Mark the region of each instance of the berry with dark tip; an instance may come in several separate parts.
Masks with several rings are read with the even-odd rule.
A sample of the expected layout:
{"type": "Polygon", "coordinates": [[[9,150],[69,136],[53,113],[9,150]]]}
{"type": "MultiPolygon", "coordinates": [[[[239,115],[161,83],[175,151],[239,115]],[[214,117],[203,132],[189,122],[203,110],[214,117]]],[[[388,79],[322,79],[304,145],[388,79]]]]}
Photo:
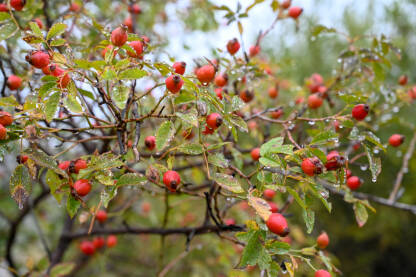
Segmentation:
{"type": "Polygon", "coordinates": [[[181,181],[180,175],[175,171],[172,170],[166,171],[163,176],[163,182],[168,189],[172,192],[175,192],[177,188],[181,181]]]}
{"type": "Polygon", "coordinates": [[[272,213],[269,217],[266,223],[267,226],[270,231],[278,235],[283,237],[289,234],[289,228],[287,222],[285,218],[282,214],[278,213],[272,213]]]}

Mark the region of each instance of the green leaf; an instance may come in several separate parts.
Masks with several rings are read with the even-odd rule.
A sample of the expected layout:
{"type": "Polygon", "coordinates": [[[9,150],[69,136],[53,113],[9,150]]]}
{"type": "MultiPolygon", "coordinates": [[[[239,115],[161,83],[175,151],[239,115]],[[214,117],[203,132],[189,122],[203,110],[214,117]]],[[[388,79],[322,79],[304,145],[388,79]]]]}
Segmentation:
{"type": "Polygon", "coordinates": [[[0,12],[0,22],[10,19],[11,19],[11,17],[9,13],[5,12],[0,12]]]}
{"type": "Polygon", "coordinates": [[[0,100],[0,106],[10,106],[15,107],[19,106],[19,104],[16,99],[12,94],[11,96],[5,97],[1,97],[0,100]]]}
{"type": "Polygon", "coordinates": [[[378,157],[374,157],[372,149],[365,143],[364,146],[369,163],[370,170],[372,174],[372,179],[374,182],[378,179],[377,178],[381,171],[381,159],[378,157]]]}
{"type": "Polygon", "coordinates": [[[30,160],[31,159],[37,164],[42,167],[44,167],[52,170],[58,174],[64,176],[66,179],[68,176],[65,171],[64,171],[58,167],[56,162],[53,158],[49,156],[44,152],[38,149],[34,148],[29,148],[25,150],[24,149],[23,153],[29,156],[30,160]]]}
{"type": "Polygon", "coordinates": [[[36,22],[30,21],[32,22],[29,22],[30,27],[33,33],[38,37],[43,37],[42,31],[41,30],[36,22]]]}
{"type": "Polygon", "coordinates": [[[59,193],[59,191],[57,191],[63,183],[64,181],[64,179],[60,179],[58,175],[53,171],[49,169],[48,169],[46,174],[45,177],[46,184],[49,186],[51,193],[58,202],[58,203],[62,203],[61,202],[63,195],[62,193],[59,193]]]}
{"type": "Polygon", "coordinates": [[[301,199],[298,193],[293,189],[289,187],[287,187],[287,191],[292,195],[297,203],[305,210],[307,209],[307,207],[303,199],[301,199]]]}
{"type": "Polygon", "coordinates": [[[52,82],[47,82],[42,85],[39,89],[39,98],[43,99],[44,98],[48,96],[49,96],[49,92],[54,88],[56,88],[56,84],[58,84],[54,81],[52,82]]]}
{"type": "Polygon", "coordinates": [[[369,131],[364,132],[363,133],[365,136],[366,140],[370,142],[375,145],[381,149],[385,152],[386,152],[386,148],[383,145],[378,137],[373,133],[369,131]]]}
{"type": "Polygon", "coordinates": [[[274,167],[281,168],[282,166],[282,164],[278,155],[271,154],[267,154],[261,157],[260,156],[259,162],[263,165],[267,167],[274,167]]]}
{"type": "Polygon", "coordinates": [[[179,112],[176,112],[176,114],[180,119],[189,124],[195,127],[198,127],[198,115],[196,109],[191,109],[188,113],[184,114],[179,112]]]}
{"type": "Polygon", "coordinates": [[[311,33],[312,36],[316,36],[323,33],[335,33],[336,31],[337,30],[333,28],[329,28],[322,25],[319,25],[315,26],[311,33]]]}
{"type": "Polygon", "coordinates": [[[260,149],[260,152],[261,156],[264,156],[269,153],[279,153],[272,150],[275,149],[279,147],[283,144],[283,137],[276,137],[263,144],[260,149]]]}
{"type": "Polygon", "coordinates": [[[267,244],[266,246],[269,251],[274,254],[279,255],[283,255],[287,253],[290,249],[290,245],[287,243],[279,241],[274,241],[270,244],[267,244]]]}
{"type": "Polygon", "coordinates": [[[111,80],[116,79],[117,76],[115,71],[108,67],[108,69],[107,67],[101,77],[105,80],[111,80]]]}
{"type": "Polygon", "coordinates": [[[31,194],[32,188],[31,180],[28,168],[22,164],[19,164],[15,169],[13,173],[10,178],[10,192],[12,197],[17,203],[20,209],[22,209],[24,204],[31,194]]]}
{"type": "Polygon", "coordinates": [[[50,44],[50,45],[55,47],[57,46],[61,46],[65,44],[66,42],[66,40],[64,39],[55,39],[57,40],[53,40],[50,44]]]}
{"type": "Polygon", "coordinates": [[[233,96],[231,102],[231,110],[234,111],[240,110],[245,104],[239,96],[233,96]]]}
{"type": "Polygon", "coordinates": [[[115,102],[115,103],[120,109],[124,109],[125,108],[129,93],[130,93],[130,89],[128,87],[121,85],[115,87],[112,92],[113,98],[115,102]]]}
{"type": "Polygon", "coordinates": [[[47,122],[51,122],[58,108],[61,93],[59,92],[55,92],[55,93],[51,95],[45,105],[45,114],[46,120],[47,122]]]}
{"type": "Polygon", "coordinates": [[[244,192],[238,180],[232,176],[230,175],[220,173],[216,173],[214,179],[221,187],[229,191],[236,193],[240,193],[244,192]]]}
{"type": "Polygon", "coordinates": [[[195,100],[196,98],[194,94],[189,91],[184,91],[183,89],[179,95],[180,96],[175,97],[174,101],[175,105],[177,105],[191,102],[195,100]]]}
{"type": "Polygon", "coordinates": [[[80,201],[78,201],[70,192],[68,195],[66,208],[68,213],[71,218],[73,218],[76,214],[81,205],[80,201]]]}
{"type": "Polygon", "coordinates": [[[245,247],[243,252],[242,255],[240,263],[240,267],[245,267],[248,265],[253,265],[257,264],[260,252],[263,248],[259,237],[260,237],[259,231],[250,231],[250,236],[245,247]]]}
{"type": "Polygon", "coordinates": [[[239,116],[235,115],[231,115],[229,118],[229,121],[234,125],[240,129],[240,130],[244,132],[248,132],[247,123],[239,116]]]}
{"type": "Polygon", "coordinates": [[[72,112],[76,113],[80,113],[83,111],[82,107],[77,98],[75,94],[69,93],[65,99],[64,102],[65,107],[72,112]]]}
{"type": "Polygon", "coordinates": [[[50,29],[47,35],[47,40],[49,40],[54,37],[59,35],[65,32],[65,30],[67,27],[67,25],[63,23],[55,23],[50,29]]]}
{"type": "Polygon", "coordinates": [[[100,197],[104,207],[107,208],[109,203],[117,194],[118,190],[118,186],[105,186],[101,193],[100,197]]]}
{"type": "Polygon", "coordinates": [[[208,157],[208,161],[209,163],[214,165],[218,167],[225,168],[227,168],[229,165],[229,161],[226,159],[222,153],[216,153],[213,155],[209,155],[208,157]]]}
{"type": "Polygon", "coordinates": [[[314,136],[310,144],[311,145],[325,144],[326,143],[330,141],[332,141],[338,138],[338,134],[333,131],[324,131],[326,132],[321,132],[314,136]]]}
{"type": "Polygon", "coordinates": [[[156,139],[156,147],[159,151],[160,150],[164,149],[169,143],[169,142],[173,137],[175,133],[175,130],[172,122],[170,121],[164,121],[160,126],[157,132],[156,139]]]}
{"type": "Polygon", "coordinates": [[[183,144],[178,147],[177,150],[186,154],[197,155],[203,153],[203,149],[202,145],[195,143],[186,143],[188,144],[183,144]]]}
{"type": "Polygon", "coordinates": [[[368,217],[368,215],[367,211],[365,207],[362,203],[358,202],[356,202],[353,204],[353,208],[355,213],[356,220],[359,226],[360,227],[364,226],[367,221],[368,217]]]}
{"type": "Polygon", "coordinates": [[[120,79],[139,79],[147,75],[147,72],[143,70],[141,70],[137,68],[130,68],[132,69],[128,69],[121,72],[118,77],[120,79]]]}
{"type": "Polygon", "coordinates": [[[17,30],[18,30],[16,25],[12,22],[8,22],[0,26],[0,42],[9,38],[13,35],[14,35],[17,30]]]}
{"type": "Polygon", "coordinates": [[[315,215],[314,211],[308,208],[307,209],[303,209],[303,213],[302,213],[304,221],[306,225],[307,229],[307,233],[309,234],[312,232],[314,225],[315,219],[315,215]]]}
{"type": "Polygon", "coordinates": [[[76,265],[77,264],[68,262],[69,263],[60,263],[53,266],[50,272],[50,277],[64,277],[71,273],[74,268],[75,268],[76,265]]]}
{"type": "Polygon", "coordinates": [[[124,164],[120,159],[118,156],[115,156],[111,154],[105,154],[107,155],[102,155],[97,157],[94,159],[92,159],[88,167],[88,168],[80,170],[79,174],[78,175],[78,179],[82,179],[85,178],[91,174],[102,170],[108,170],[112,168],[120,167],[124,164]]]}
{"type": "Polygon", "coordinates": [[[139,176],[138,174],[132,173],[126,173],[120,177],[117,183],[117,186],[134,185],[142,185],[144,181],[145,183],[147,180],[148,179],[144,176],[139,176]]]}

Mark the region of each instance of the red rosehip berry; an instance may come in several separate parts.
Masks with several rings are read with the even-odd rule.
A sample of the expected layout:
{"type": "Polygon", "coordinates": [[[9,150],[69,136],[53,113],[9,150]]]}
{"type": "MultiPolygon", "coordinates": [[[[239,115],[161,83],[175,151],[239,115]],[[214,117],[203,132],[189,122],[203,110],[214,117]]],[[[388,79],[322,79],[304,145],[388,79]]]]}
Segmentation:
{"type": "Polygon", "coordinates": [[[105,241],[103,237],[95,237],[93,240],[93,244],[96,249],[99,249],[105,246],[105,241]]]}
{"type": "Polygon", "coordinates": [[[135,41],[133,41],[127,44],[132,48],[133,48],[134,52],[132,51],[127,51],[127,53],[130,57],[137,58],[142,58],[143,48],[143,43],[139,40],[135,41]]]}
{"type": "Polygon", "coordinates": [[[205,135],[208,135],[213,134],[215,130],[209,127],[210,126],[205,126],[205,130],[201,132],[205,135]]]}
{"type": "Polygon", "coordinates": [[[71,162],[69,161],[64,161],[60,163],[59,163],[58,167],[63,170],[65,171],[69,169],[71,162]]]}
{"type": "Polygon", "coordinates": [[[252,45],[254,46],[250,46],[249,51],[249,56],[252,57],[256,56],[260,51],[261,50],[259,45],[252,45]]]}
{"type": "Polygon", "coordinates": [[[80,5],[76,4],[78,3],[73,2],[73,4],[72,2],[69,9],[71,12],[75,12],[75,13],[80,11],[81,9],[80,5]]]}
{"type": "Polygon", "coordinates": [[[318,94],[313,94],[308,97],[308,107],[312,109],[316,109],[322,106],[323,102],[323,98],[318,94]]]}
{"type": "Polygon", "coordinates": [[[313,277],[331,277],[331,275],[328,271],[324,270],[319,270],[315,272],[315,276],[313,277]]]}
{"type": "MultiPolygon", "coordinates": [[[[389,139],[389,144],[394,147],[397,147],[401,145],[404,141],[405,137],[403,135],[397,134],[393,134],[389,139]]],[[[1,124],[1,120],[0,122],[1,124]]]]}
{"type": "Polygon", "coordinates": [[[141,9],[139,5],[135,3],[130,5],[129,4],[128,10],[130,13],[137,14],[141,13],[141,9]]]}
{"type": "Polygon", "coordinates": [[[128,16],[123,22],[123,26],[124,24],[127,28],[129,32],[133,32],[133,20],[131,16],[128,16]]]}
{"type": "Polygon", "coordinates": [[[10,90],[16,90],[20,88],[22,84],[22,82],[21,78],[15,75],[10,75],[7,80],[7,85],[10,90]]]}
{"type": "Polygon", "coordinates": [[[325,164],[325,166],[328,171],[335,170],[341,167],[345,164],[345,157],[341,156],[337,151],[331,151],[326,157],[327,161],[325,164]]]}
{"type": "MultiPolygon", "coordinates": [[[[107,51],[111,51],[114,47],[113,45],[109,45],[107,46],[101,51],[101,55],[103,59],[104,59],[107,52],[107,51]]],[[[118,51],[117,50],[113,50],[112,55],[113,57],[117,55],[118,51]]]]}
{"type": "Polygon", "coordinates": [[[339,131],[340,127],[340,122],[337,120],[336,119],[333,123],[333,125],[335,129],[335,131],[339,131]]]}
{"type": "Polygon", "coordinates": [[[328,246],[329,242],[329,237],[326,232],[322,232],[317,238],[317,244],[319,248],[324,249],[328,246]]]}
{"type": "Polygon", "coordinates": [[[399,78],[398,82],[401,86],[405,86],[407,84],[408,80],[408,79],[407,75],[401,75],[399,78]]]}
{"type": "Polygon", "coordinates": [[[260,148],[254,148],[253,150],[252,148],[250,155],[251,153],[251,156],[254,161],[258,161],[260,157],[260,148]]]}
{"type": "Polygon", "coordinates": [[[195,73],[198,80],[203,84],[207,84],[211,82],[214,79],[215,75],[215,67],[210,64],[209,64],[198,68],[195,73]]]}
{"type": "Polygon", "coordinates": [[[0,12],[9,12],[9,10],[7,4],[3,3],[0,3],[0,12]]]}
{"type": "Polygon", "coordinates": [[[0,126],[0,140],[2,140],[6,139],[7,135],[7,130],[1,123],[0,126]]]}
{"type": "Polygon", "coordinates": [[[351,190],[355,190],[359,188],[361,186],[362,182],[362,180],[358,177],[356,176],[352,176],[347,179],[347,185],[351,190]]]}
{"type": "Polygon", "coordinates": [[[145,145],[148,149],[152,151],[155,148],[156,144],[156,140],[155,136],[147,136],[145,139],[145,145]]]}
{"type": "Polygon", "coordinates": [[[279,91],[277,86],[272,86],[274,87],[270,87],[268,90],[268,94],[270,98],[274,99],[278,97],[279,91]]]}
{"type": "Polygon", "coordinates": [[[277,119],[281,117],[283,114],[283,109],[279,109],[271,112],[271,116],[273,119],[277,119]]]}
{"type": "Polygon", "coordinates": [[[323,84],[324,81],[322,76],[320,74],[316,73],[315,73],[311,75],[311,76],[307,81],[307,85],[311,93],[314,93],[319,92],[320,88],[323,84]]]}
{"type": "Polygon", "coordinates": [[[225,225],[229,226],[231,225],[235,225],[236,223],[235,219],[231,218],[228,218],[224,220],[225,225]]]}
{"type": "Polygon", "coordinates": [[[354,142],[353,148],[356,152],[361,146],[361,143],[360,142],[356,142],[355,144],[354,142]]]}
{"type": "Polygon", "coordinates": [[[33,18],[33,22],[35,22],[37,24],[40,29],[43,29],[43,23],[39,18],[35,18],[34,20],[33,18]]]}
{"type": "Polygon", "coordinates": [[[291,5],[291,0],[285,0],[279,5],[284,9],[288,9],[291,5]]]}
{"type": "Polygon", "coordinates": [[[288,13],[289,17],[291,17],[295,19],[296,19],[300,16],[303,11],[302,7],[294,6],[289,8],[288,13]]]}
{"type": "Polygon", "coordinates": [[[185,73],[186,67],[186,63],[184,62],[175,62],[172,66],[174,70],[175,73],[182,75],[185,73]]]}
{"type": "Polygon", "coordinates": [[[223,99],[222,90],[223,92],[223,90],[220,86],[218,89],[217,87],[214,91],[217,97],[221,100],[223,99]]]}
{"type": "Polygon", "coordinates": [[[45,52],[40,50],[37,50],[30,53],[26,56],[26,61],[30,63],[33,66],[37,68],[41,69],[49,64],[50,60],[49,54],[45,52]]]}
{"type": "Polygon", "coordinates": [[[96,218],[100,223],[104,223],[107,219],[108,215],[107,217],[107,212],[104,210],[99,210],[99,212],[98,210],[96,214],[96,218]]]}
{"type": "Polygon", "coordinates": [[[268,205],[269,203],[270,208],[269,210],[273,213],[277,213],[278,211],[278,206],[273,202],[268,202],[268,205]]]}
{"type": "Polygon", "coordinates": [[[151,204],[148,202],[142,202],[141,206],[141,210],[145,213],[146,213],[150,212],[151,208],[151,204]]]}
{"type": "Polygon", "coordinates": [[[206,121],[207,125],[212,129],[214,130],[218,128],[223,122],[223,120],[220,114],[216,113],[211,113],[211,114],[207,116],[206,121]]]}
{"type": "Polygon", "coordinates": [[[26,1],[24,0],[11,0],[10,3],[11,7],[12,7],[17,11],[21,11],[24,7],[26,3],[26,1]]]}
{"type": "Polygon", "coordinates": [[[27,155],[18,155],[16,158],[17,163],[21,164],[26,163],[29,158],[27,155]]]}
{"type": "Polygon", "coordinates": [[[275,191],[271,189],[265,189],[263,193],[264,198],[267,200],[271,200],[273,199],[275,195],[275,191]]]}
{"type": "Polygon", "coordinates": [[[233,39],[229,41],[228,42],[226,47],[227,47],[228,52],[232,55],[233,55],[239,50],[240,46],[240,44],[236,38],[233,39]]]}
{"type": "Polygon", "coordinates": [[[226,84],[227,86],[228,79],[228,75],[225,73],[221,73],[223,74],[219,74],[216,76],[214,81],[216,86],[221,87],[225,86],[226,84]]]}
{"type": "Polygon", "coordinates": [[[278,235],[283,237],[289,234],[289,230],[287,222],[285,218],[282,214],[278,213],[272,213],[268,219],[266,223],[267,226],[270,231],[278,235]]]}
{"type": "Polygon", "coordinates": [[[74,188],[78,195],[81,196],[85,196],[90,192],[92,187],[90,183],[87,179],[79,179],[81,180],[77,180],[74,184],[74,188]]]}
{"type": "Polygon", "coordinates": [[[127,41],[128,37],[126,28],[123,27],[119,27],[112,31],[111,36],[111,41],[113,45],[120,47],[124,45],[127,41]]]}
{"type": "Polygon", "coordinates": [[[181,181],[180,175],[175,171],[172,170],[166,171],[163,176],[163,182],[168,189],[172,192],[175,192],[177,188],[181,181]]]}
{"type": "Polygon", "coordinates": [[[77,175],[78,174],[80,170],[88,168],[87,167],[87,162],[85,160],[81,159],[77,159],[74,164],[74,171],[77,175]]]}
{"type": "Polygon", "coordinates": [[[165,81],[166,87],[170,92],[174,93],[174,94],[179,92],[180,91],[182,87],[184,82],[179,75],[170,75],[165,81]]]}
{"type": "Polygon", "coordinates": [[[50,64],[49,69],[52,75],[59,78],[58,81],[57,81],[61,89],[62,88],[66,88],[70,81],[70,77],[68,73],[57,65],[51,65],[50,64]]]}
{"type": "Polygon", "coordinates": [[[357,104],[352,110],[352,117],[359,121],[363,120],[368,114],[369,112],[369,106],[365,104],[357,104]]]}
{"type": "Polygon", "coordinates": [[[248,90],[243,90],[245,91],[240,92],[240,98],[246,103],[250,102],[254,97],[254,93],[253,92],[248,90]]]}
{"type": "Polygon", "coordinates": [[[313,176],[316,174],[321,174],[323,170],[323,168],[322,164],[318,158],[316,157],[312,157],[310,158],[306,158],[302,161],[301,166],[303,172],[309,176],[313,176]]]}
{"type": "Polygon", "coordinates": [[[118,241],[116,236],[115,235],[111,235],[107,237],[107,247],[111,248],[117,245],[117,241],[118,241]]]}
{"type": "Polygon", "coordinates": [[[408,90],[408,94],[409,96],[412,100],[416,99],[416,86],[408,90]]]}
{"type": "Polygon", "coordinates": [[[347,179],[352,176],[352,174],[351,170],[347,169],[345,169],[345,175],[347,179]]]}
{"type": "Polygon", "coordinates": [[[94,254],[95,252],[95,247],[93,243],[89,241],[82,241],[80,245],[80,248],[82,252],[86,255],[90,256],[94,254]]]}

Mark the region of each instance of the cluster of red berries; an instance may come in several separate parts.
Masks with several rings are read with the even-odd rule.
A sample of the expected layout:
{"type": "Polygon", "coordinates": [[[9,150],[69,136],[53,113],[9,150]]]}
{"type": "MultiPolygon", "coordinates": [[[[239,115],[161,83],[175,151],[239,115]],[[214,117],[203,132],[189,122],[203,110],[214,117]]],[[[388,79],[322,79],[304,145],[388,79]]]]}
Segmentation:
{"type": "Polygon", "coordinates": [[[81,242],[79,247],[83,254],[87,255],[88,256],[92,256],[96,251],[97,250],[103,248],[105,245],[107,248],[111,248],[117,245],[117,237],[114,235],[109,235],[106,240],[102,237],[96,237],[92,240],[94,241],[85,240],[81,242]]]}
{"type": "Polygon", "coordinates": [[[220,114],[216,113],[212,113],[208,115],[206,119],[206,127],[203,133],[206,134],[212,134],[216,129],[222,125],[223,121],[223,120],[220,114]]]}
{"type": "Polygon", "coordinates": [[[7,138],[7,129],[4,127],[11,125],[13,122],[13,116],[9,113],[4,111],[0,111],[0,140],[3,140],[7,138]]]}

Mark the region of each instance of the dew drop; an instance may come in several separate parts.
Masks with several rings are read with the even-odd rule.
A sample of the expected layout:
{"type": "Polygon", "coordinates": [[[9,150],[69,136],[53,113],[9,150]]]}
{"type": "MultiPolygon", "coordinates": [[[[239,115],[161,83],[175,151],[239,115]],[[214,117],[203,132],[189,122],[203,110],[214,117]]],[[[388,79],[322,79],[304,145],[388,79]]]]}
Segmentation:
{"type": "Polygon", "coordinates": [[[309,121],[308,124],[312,126],[315,125],[315,121],[309,121]]]}
{"type": "Polygon", "coordinates": [[[360,168],[362,171],[366,171],[368,169],[368,165],[361,165],[360,168]]]}
{"type": "Polygon", "coordinates": [[[375,183],[377,180],[377,178],[372,178],[372,182],[375,183]]]}

